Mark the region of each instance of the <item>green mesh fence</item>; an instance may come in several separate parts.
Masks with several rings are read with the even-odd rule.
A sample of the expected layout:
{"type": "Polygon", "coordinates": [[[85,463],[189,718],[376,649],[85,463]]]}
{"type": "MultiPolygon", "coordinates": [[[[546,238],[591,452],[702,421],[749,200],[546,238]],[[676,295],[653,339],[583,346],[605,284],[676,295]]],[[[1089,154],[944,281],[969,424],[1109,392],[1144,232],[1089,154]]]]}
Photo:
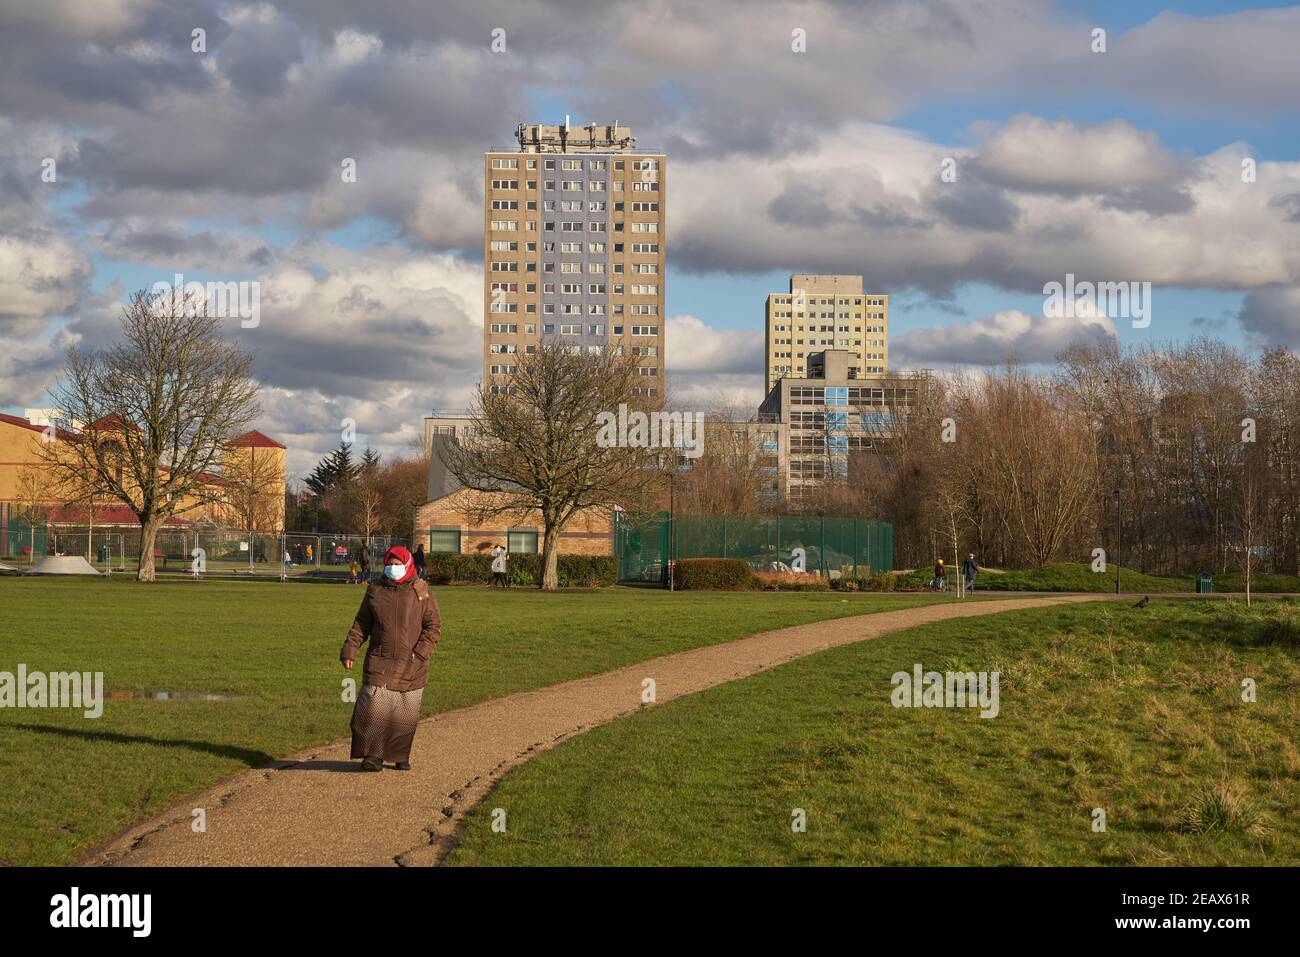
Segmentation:
{"type": "Polygon", "coordinates": [[[667,513],[632,514],[618,511],[615,516],[615,538],[621,581],[663,582],[666,578],[669,552],[675,558],[715,557],[744,559],[755,571],[800,571],[832,578],[844,575],[862,575],[892,570],[892,524],[852,517],[790,516],[677,516],[671,523],[667,513]]]}

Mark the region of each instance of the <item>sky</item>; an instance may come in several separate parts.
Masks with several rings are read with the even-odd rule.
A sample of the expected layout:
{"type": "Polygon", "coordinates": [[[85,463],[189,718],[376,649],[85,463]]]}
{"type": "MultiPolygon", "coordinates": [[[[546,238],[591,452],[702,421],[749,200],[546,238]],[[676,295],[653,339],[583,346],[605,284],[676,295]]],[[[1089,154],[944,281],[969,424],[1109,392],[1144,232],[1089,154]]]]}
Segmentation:
{"type": "Polygon", "coordinates": [[[253,354],[264,407],[256,426],[288,445],[290,474],[301,476],[338,441],[344,420],[355,420],[358,442],[392,455],[410,451],[430,410],[465,408],[482,372],[482,152],[511,144],[519,121],[628,124],[641,146],[666,151],[667,386],[683,409],[758,403],[763,389],[763,303],[796,272],[863,274],[868,290],[891,295],[891,368],[991,368],[1012,359],[1043,364],[1072,342],[1168,343],[1211,334],[1246,349],[1300,345],[1300,7],[1269,4],[958,0],[946,2],[562,0],[209,2],[205,0],[0,0],[0,412],[44,407],[69,347],[95,348],[113,341],[125,296],[182,273],[187,281],[257,281],[262,314],[255,329],[230,318],[225,332],[253,354]],[[1052,312],[1043,287],[1066,279],[1151,284],[1149,324],[1100,308],[1052,312]],[[340,175],[345,159],[355,160],[355,183],[340,175]]]}

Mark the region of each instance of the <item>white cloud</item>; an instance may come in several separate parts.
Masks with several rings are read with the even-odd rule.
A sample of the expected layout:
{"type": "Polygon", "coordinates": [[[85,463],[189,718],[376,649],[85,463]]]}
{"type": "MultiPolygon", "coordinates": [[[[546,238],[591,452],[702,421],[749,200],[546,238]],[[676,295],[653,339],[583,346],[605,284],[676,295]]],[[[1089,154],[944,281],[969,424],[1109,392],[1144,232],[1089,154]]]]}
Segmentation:
{"type": "Polygon", "coordinates": [[[1013,359],[1029,363],[1050,361],[1072,343],[1080,341],[1090,342],[1117,335],[1114,323],[1106,316],[1088,315],[1065,317],[1032,316],[1019,310],[1009,309],[965,323],[956,323],[905,333],[893,338],[891,356],[894,367],[911,367],[961,365],[997,365],[1013,359]]]}
{"type": "Polygon", "coordinates": [[[90,277],[90,264],[86,257],[66,239],[53,233],[39,232],[28,236],[0,235],[0,330],[15,336],[29,336],[44,328],[46,318],[67,311],[76,303],[90,277]]]}
{"type": "Polygon", "coordinates": [[[1172,185],[1187,176],[1186,162],[1178,160],[1161,147],[1154,132],[1139,129],[1123,119],[1090,126],[1078,125],[1064,118],[1051,121],[1032,115],[1023,114],[1011,118],[978,147],[977,162],[981,171],[991,179],[1019,188],[1087,192],[1104,192],[1126,185],[1172,185]]]}

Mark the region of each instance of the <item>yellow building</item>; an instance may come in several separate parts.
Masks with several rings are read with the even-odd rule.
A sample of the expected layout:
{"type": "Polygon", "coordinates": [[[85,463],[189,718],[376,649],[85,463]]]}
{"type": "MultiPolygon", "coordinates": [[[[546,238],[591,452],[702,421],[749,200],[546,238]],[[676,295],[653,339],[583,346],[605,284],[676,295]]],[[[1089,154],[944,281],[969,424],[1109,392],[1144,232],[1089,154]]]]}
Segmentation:
{"type": "MultiPolygon", "coordinates": [[[[45,419],[0,414],[0,555],[12,555],[23,537],[14,531],[32,524],[119,526],[138,526],[138,518],[118,498],[98,498],[92,507],[70,504],[67,489],[56,481],[40,452],[42,443],[58,437],[71,437],[73,433],[51,427],[45,419]]],[[[204,497],[212,500],[169,519],[167,526],[188,526],[202,522],[214,526],[276,533],[284,527],[285,446],[259,431],[250,431],[236,438],[224,460],[222,474],[209,475],[209,486],[204,497]]]]}
{"type": "Polygon", "coordinates": [[[616,125],[570,126],[567,120],[563,125],[520,124],[516,132],[518,149],[489,151],[484,156],[484,385],[492,391],[506,390],[519,355],[534,351],[543,339],[556,338],[578,349],[612,349],[635,356],[644,381],[637,394],[664,397],[664,314],[666,171],[664,154],[636,150],[630,129],[616,125]]]}
{"type": "Polygon", "coordinates": [[[225,489],[221,502],[210,507],[209,518],[225,527],[271,533],[282,531],[284,527],[286,446],[256,429],[235,438],[223,459],[220,483],[225,489]]]}
{"type": "Polygon", "coordinates": [[[848,374],[854,378],[883,375],[888,372],[888,295],[863,293],[861,276],[796,274],[791,276],[789,292],[769,294],[766,301],[765,322],[766,363],[765,372],[766,391],[770,391],[781,376],[803,377],[808,374],[808,356],[828,350],[846,351],[852,354],[848,374]]]}

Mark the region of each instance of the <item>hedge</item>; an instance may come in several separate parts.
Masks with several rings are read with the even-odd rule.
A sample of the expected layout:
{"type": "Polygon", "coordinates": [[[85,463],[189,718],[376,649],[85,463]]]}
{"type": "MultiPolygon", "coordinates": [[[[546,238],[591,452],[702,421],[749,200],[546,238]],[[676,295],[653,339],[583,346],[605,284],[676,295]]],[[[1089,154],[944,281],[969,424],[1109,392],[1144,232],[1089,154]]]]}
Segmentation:
{"type": "MultiPolygon", "coordinates": [[[[486,583],[491,581],[491,555],[485,554],[430,553],[425,557],[429,582],[436,584],[461,583],[486,583]]],[[[617,582],[618,562],[617,557],[605,555],[559,555],[557,561],[557,579],[560,587],[595,587],[612,586],[617,582]]],[[[508,579],[512,585],[527,586],[536,585],[541,578],[541,555],[534,553],[520,553],[508,555],[508,579]]]]}
{"type": "Polygon", "coordinates": [[[758,572],[753,575],[754,587],[770,591],[828,591],[831,586],[828,580],[812,574],[785,572],[758,572]]]}
{"type": "Polygon", "coordinates": [[[880,572],[864,576],[843,576],[830,582],[830,586],[833,590],[844,591],[895,591],[896,577],[891,572],[880,572]]]}
{"type": "Polygon", "coordinates": [[[753,574],[747,562],[739,559],[709,558],[678,559],[674,567],[674,587],[682,590],[701,589],[745,589],[753,587],[753,574]]]}

